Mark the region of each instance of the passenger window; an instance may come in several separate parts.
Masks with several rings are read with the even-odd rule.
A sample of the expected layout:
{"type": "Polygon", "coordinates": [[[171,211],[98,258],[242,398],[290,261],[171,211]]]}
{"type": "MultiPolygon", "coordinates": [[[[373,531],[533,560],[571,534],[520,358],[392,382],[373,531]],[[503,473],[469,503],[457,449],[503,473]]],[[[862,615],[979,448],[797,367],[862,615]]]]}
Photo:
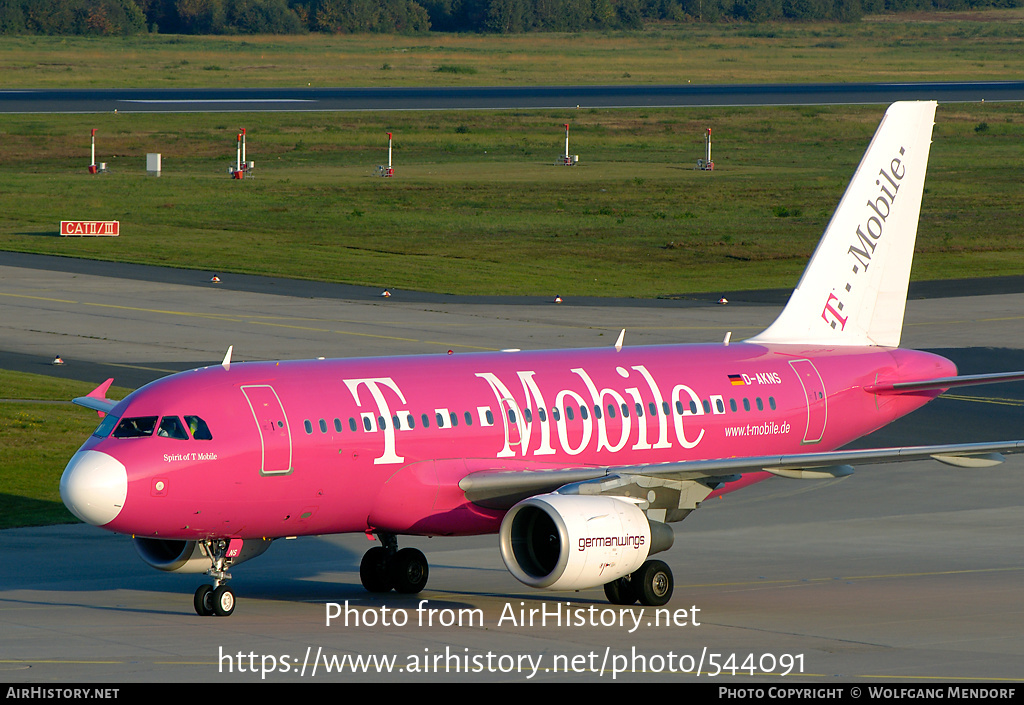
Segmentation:
{"type": "Polygon", "coordinates": [[[319,427],[321,431],[321,433],[327,433],[327,424],[325,420],[323,419],[319,419],[319,427]]]}
{"type": "Polygon", "coordinates": [[[730,399],[729,404],[730,404],[730,408],[732,412],[736,412],[738,410],[737,408],[737,404],[735,399],[730,399]]]}
{"type": "Polygon", "coordinates": [[[547,420],[546,416],[546,412],[544,408],[539,408],[538,411],[538,415],[541,422],[546,422],[547,420]]]}
{"type": "Polygon", "coordinates": [[[774,397],[769,397],[769,406],[772,411],[776,410],[776,403],[774,399],[774,397]]]}
{"type": "Polygon", "coordinates": [[[557,422],[560,421],[560,412],[558,408],[554,407],[552,411],[552,415],[553,419],[557,422]]]}
{"type": "Polygon", "coordinates": [[[311,434],[312,432],[312,425],[310,421],[308,420],[304,420],[304,427],[307,434],[311,434]]]}
{"type": "Polygon", "coordinates": [[[756,400],[757,410],[762,411],[764,407],[761,398],[757,397],[756,400]]]}
{"type": "Polygon", "coordinates": [[[705,413],[711,413],[711,405],[709,400],[702,400],[702,405],[704,409],[705,413]]]}
{"type": "Polygon", "coordinates": [[[751,409],[749,401],[746,397],[743,400],[743,406],[745,411],[749,412],[751,409]]]}
{"type": "Polygon", "coordinates": [[[488,425],[493,425],[494,423],[494,417],[492,412],[489,408],[485,414],[487,421],[488,425]]]}
{"type": "Polygon", "coordinates": [[[158,428],[157,435],[160,437],[172,438],[182,440],[188,440],[188,435],[184,426],[179,418],[175,416],[167,416],[162,419],[158,428]]]}
{"type": "Polygon", "coordinates": [[[123,419],[116,427],[113,433],[114,438],[128,438],[147,437],[152,435],[156,426],[157,416],[150,417],[136,417],[123,419]]]}
{"type": "Polygon", "coordinates": [[[353,432],[357,430],[357,423],[354,417],[350,417],[349,422],[349,426],[351,431],[353,431],[353,432]]]}
{"type": "Polygon", "coordinates": [[[335,417],[334,421],[334,425],[336,432],[341,433],[343,430],[342,423],[340,419],[335,417]]]}
{"type": "Polygon", "coordinates": [[[422,426],[425,428],[429,428],[429,417],[425,414],[421,414],[421,418],[422,426]]]}
{"type": "Polygon", "coordinates": [[[467,410],[464,414],[465,422],[467,426],[471,426],[473,422],[471,413],[467,410]]]}
{"type": "Polygon", "coordinates": [[[206,423],[201,417],[193,415],[186,415],[184,418],[193,439],[196,440],[212,440],[212,435],[206,423]]]}
{"type": "Polygon", "coordinates": [[[566,412],[566,416],[567,420],[571,421],[574,420],[574,416],[572,407],[568,406],[567,406],[565,410],[566,412]]]}

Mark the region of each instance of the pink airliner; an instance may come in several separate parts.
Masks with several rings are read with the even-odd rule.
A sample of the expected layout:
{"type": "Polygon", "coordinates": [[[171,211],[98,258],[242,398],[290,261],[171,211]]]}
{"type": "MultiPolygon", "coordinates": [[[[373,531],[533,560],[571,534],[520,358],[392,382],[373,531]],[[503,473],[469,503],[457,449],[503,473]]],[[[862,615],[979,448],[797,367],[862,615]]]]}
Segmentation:
{"type": "Polygon", "coordinates": [[[368,591],[416,593],[427,583],[428,563],[419,550],[398,547],[398,537],[496,534],[508,571],[529,587],[574,591],[602,585],[611,603],[664,605],[673,593],[673,575],[666,563],[649,558],[673,545],[672,527],[707,499],[770,477],[818,478],[848,475],[856,464],[931,458],[966,467],[995,464],[1024,441],[851,451],[834,450],[920,407],[951,386],[1024,379],[1023,372],[957,378],[954,364],[940,356],[898,348],[936,104],[908,101],[890,106],[792,297],[779,318],[763,333],[742,342],[640,347],[617,344],[601,349],[241,363],[232,364],[230,348],[222,364],[173,375],[144,386],[119,402],[105,399],[111,380],[74,402],[101,412],[101,424],[66,466],[59,489],[66,506],[83,521],[131,536],[143,560],[162,571],[207,573],[214,581],[197,589],[193,606],[200,615],[230,615],[236,599],[227,584],[229,568],[264,552],[276,537],[361,531],[381,541],[362,558],[360,579],[368,591]]]}

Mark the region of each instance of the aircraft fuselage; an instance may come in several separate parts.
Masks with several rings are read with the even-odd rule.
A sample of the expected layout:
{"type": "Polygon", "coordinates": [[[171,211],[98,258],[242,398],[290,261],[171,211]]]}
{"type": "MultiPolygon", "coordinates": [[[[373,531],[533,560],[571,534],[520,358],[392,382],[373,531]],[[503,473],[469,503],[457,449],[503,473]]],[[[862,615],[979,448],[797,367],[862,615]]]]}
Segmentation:
{"type": "MultiPolygon", "coordinates": [[[[430,535],[467,535],[496,532],[505,511],[474,505],[457,483],[472,471],[601,467],[830,450],[881,427],[933,399],[937,391],[881,397],[863,390],[869,384],[955,375],[955,366],[934,354],[900,349],[781,346],[736,343],[729,345],[670,346],[379,358],[237,363],[176,374],[144,386],[119,403],[79,452],[107,455],[124,468],[128,489],[123,503],[102,526],[113,531],[167,539],[250,538],[354,532],[430,535]]],[[[723,486],[720,495],[767,477],[759,472],[723,486]]]]}

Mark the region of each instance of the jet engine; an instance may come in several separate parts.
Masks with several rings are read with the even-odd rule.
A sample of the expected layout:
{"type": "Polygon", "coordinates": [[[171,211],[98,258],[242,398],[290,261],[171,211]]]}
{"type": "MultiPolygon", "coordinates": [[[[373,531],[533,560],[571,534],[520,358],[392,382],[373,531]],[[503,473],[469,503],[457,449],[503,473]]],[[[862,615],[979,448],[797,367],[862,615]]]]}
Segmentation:
{"type": "Polygon", "coordinates": [[[517,504],[506,514],[500,529],[500,549],[505,566],[519,581],[531,587],[559,590],[585,589],[605,584],[633,573],[653,554],[671,548],[674,538],[672,530],[667,524],[649,521],[637,504],[612,496],[551,494],[531,497],[517,504]]]}
{"type": "MultiPolygon", "coordinates": [[[[213,565],[213,560],[204,544],[198,541],[173,540],[135,537],[132,542],[141,557],[147,564],[161,571],[183,573],[206,573],[213,565]]],[[[231,558],[231,565],[235,565],[260,555],[269,548],[272,539],[246,539],[237,556],[231,558]]]]}

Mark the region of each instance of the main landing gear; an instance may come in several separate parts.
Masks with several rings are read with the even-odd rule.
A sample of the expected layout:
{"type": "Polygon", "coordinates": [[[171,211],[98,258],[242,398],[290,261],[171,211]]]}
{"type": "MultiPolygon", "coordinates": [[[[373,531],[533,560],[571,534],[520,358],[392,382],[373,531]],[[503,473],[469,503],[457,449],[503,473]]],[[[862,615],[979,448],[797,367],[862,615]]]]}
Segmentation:
{"type": "Polygon", "coordinates": [[[631,605],[637,602],[646,606],[661,606],[669,601],[673,593],[674,581],[672,572],[667,564],[659,560],[648,560],[635,572],[604,585],[605,595],[612,604],[621,605],[631,605]]]}
{"type": "Polygon", "coordinates": [[[371,548],[363,556],[360,566],[360,575],[361,583],[368,592],[383,593],[393,590],[405,594],[417,594],[425,587],[428,577],[429,569],[427,561],[423,553],[413,548],[398,549],[397,539],[394,534],[378,533],[377,537],[381,540],[382,545],[371,548]]]}
{"type": "Polygon", "coordinates": [[[229,543],[225,540],[205,540],[201,542],[213,562],[212,567],[205,573],[214,578],[214,585],[201,585],[196,591],[194,597],[194,609],[201,616],[230,616],[234,609],[236,602],[234,593],[226,583],[231,577],[225,570],[232,562],[226,556],[229,543]]]}

